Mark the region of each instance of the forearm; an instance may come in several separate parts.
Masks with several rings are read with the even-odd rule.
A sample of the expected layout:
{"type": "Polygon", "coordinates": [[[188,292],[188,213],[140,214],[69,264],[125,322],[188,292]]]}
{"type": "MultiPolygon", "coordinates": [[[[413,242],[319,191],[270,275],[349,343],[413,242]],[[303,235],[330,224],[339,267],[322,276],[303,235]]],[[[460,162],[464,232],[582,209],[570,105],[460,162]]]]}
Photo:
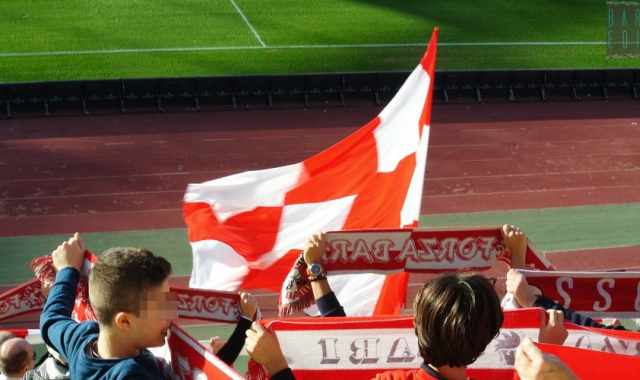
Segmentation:
{"type": "Polygon", "coordinates": [[[68,329],[69,325],[78,325],[71,318],[72,311],[74,306],[76,289],[80,274],[75,268],[64,268],[56,274],[56,279],[50,291],[42,313],[40,319],[40,327],[43,338],[46,343],[54,347],[58,352],[63,353],[63,338],[68,329]]]}
{"type": "Polygon", "coordinates": [[[334,292],[330,291],[321,297],[316,299],[317,306],[320,312],[323,317],[342,317],[346,316],[344,309],[338,300],[334,292]]]}
{"type": "Polygon", "coordinates": [[[68,267],[63,269],[57,273],[55,281],[50,290],[46,301],[43,310],[40,320],[40,327],[43,328],[42,324],[49,319],[56,318],[70,319],[74,307],[76,290],[80,274],[75,268],[68,267]]]}
{"type": "Polygon", "coordinates": [[[232,334],[222,348],[218,352],[216,356],[228,365],[232,365],[235,361],[240,353],[245,343],[246,337],[246,332],[251,326],[252,322],[245,318],[241,317],[236,326],[232,334]]]}
{"type": "Polygon", "coordinates": [[[316,301],[319,299],[332,292],[332,291],[327,279],[325,277],[325,279],[314,281],[311,282],[311,287],[313,292],[314,298],[316,301]]]}

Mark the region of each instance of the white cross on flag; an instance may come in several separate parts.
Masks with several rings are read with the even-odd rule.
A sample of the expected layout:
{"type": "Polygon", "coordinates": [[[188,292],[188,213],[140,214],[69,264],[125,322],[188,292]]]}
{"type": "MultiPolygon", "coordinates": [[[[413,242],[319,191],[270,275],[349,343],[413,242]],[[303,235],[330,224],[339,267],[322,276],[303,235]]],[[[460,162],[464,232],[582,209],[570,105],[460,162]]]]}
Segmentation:
{"type": "MultiPolygon", "coordinates": [[[[241,173],[198,184],[189,184],[184,197],[184,214],[193,253],[193,266],[190,287],[225,290],[250,289],[269,289],[279,291],[286,276],[308,238],[314,233],[357,228],[396,228],[416,224],[419,218],[427,153],[438,30],[434,29],[426,53],[395,96],[378,116],[333,146],[301,162],[285,166],[241,173]]],[[[404,304],[407,278],[404,273],[388,276],[377,274],[337,275],[329,277],[332,287],[343,304],[348,315],[366,315],[398,312],[404,304]]]]}

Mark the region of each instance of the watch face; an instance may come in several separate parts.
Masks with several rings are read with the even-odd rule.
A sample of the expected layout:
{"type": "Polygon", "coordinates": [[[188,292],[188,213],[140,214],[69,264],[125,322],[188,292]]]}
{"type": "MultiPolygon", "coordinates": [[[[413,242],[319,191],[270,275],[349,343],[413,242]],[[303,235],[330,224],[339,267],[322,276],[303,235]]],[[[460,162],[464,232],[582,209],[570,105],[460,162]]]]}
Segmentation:
{"type": "Polygon", "coordinates": [[[309,270],[314,276],[318,276],[322,274],[323,270],[322,266],[320,264],[314,263],[310,266],[309,270]]]}

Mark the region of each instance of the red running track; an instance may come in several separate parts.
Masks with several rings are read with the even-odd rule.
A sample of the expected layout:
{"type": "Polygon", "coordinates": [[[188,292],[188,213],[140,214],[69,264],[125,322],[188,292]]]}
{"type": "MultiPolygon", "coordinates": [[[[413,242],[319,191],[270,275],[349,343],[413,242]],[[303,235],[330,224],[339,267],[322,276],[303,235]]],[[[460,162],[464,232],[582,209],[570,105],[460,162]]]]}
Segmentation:
{"type": "MultiPolygon", "coordinates": [[[[299,161],[331,145],[377,114],[378,109],[370,105],[348,108],[244,111],[239,112],[165,114],[139,114],[85,117],[45,118],[2,121],[0,131],[0,236],[178,227],[182,227],[180,201],[187,183],[202,181],[245,170],[266,168],[299,161]]],[[[439,105],[434,108],[423,207],[423,213],[447,213],[636,202],[640,202],[640,107],[633,101],[610,102],[453,105],[439,105]]]]}

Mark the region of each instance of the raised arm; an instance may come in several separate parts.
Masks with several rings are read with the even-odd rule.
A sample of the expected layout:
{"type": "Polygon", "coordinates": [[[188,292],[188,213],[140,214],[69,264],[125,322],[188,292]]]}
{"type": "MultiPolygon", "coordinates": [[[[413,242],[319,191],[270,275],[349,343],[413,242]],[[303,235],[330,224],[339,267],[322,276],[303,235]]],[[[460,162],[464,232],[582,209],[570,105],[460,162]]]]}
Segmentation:
{"type": "Polygon", "coordinates": [[[40,319],[40,329],[45,343],[52,347],[68,361],[71,354],[79,345],[81,337],[86,330],[88,326],[82,326],[71,318],[76,294],[76,289],[80,276],[80,271],[83,261],[85,248],[80,236],[76,233],[72,238],[58,246],[52,253],[53,265],[57,272],[55,282],[51,288],[40,319]]]}
{"type": "Polygon", "coordinates": [[[230,366],[234,363],[245,344],[246,336],[246,331],[250,329],[253,321],[255,319],[258,308],[258,304],[255,298],[250,293],[240,292],[240,306],[241,316],[233,332],[229,338],[219,350],[220,351],[215,352],[214,341],[211,342],[212,348],[216,354],[217,357],[230,366]]]}
{"type": "Polygon", "coordinates": [[[304,259],[307,264],[309,278],[316,303],[320,312],[323,317],[341,317],[346,316],[345,312],[331,288],[327,280],[327,276],[326,271],[322,265],[323,246],[324,242],[322,234],[316,234],[311,237],[304,249],[303,254],[304,259]]]}

